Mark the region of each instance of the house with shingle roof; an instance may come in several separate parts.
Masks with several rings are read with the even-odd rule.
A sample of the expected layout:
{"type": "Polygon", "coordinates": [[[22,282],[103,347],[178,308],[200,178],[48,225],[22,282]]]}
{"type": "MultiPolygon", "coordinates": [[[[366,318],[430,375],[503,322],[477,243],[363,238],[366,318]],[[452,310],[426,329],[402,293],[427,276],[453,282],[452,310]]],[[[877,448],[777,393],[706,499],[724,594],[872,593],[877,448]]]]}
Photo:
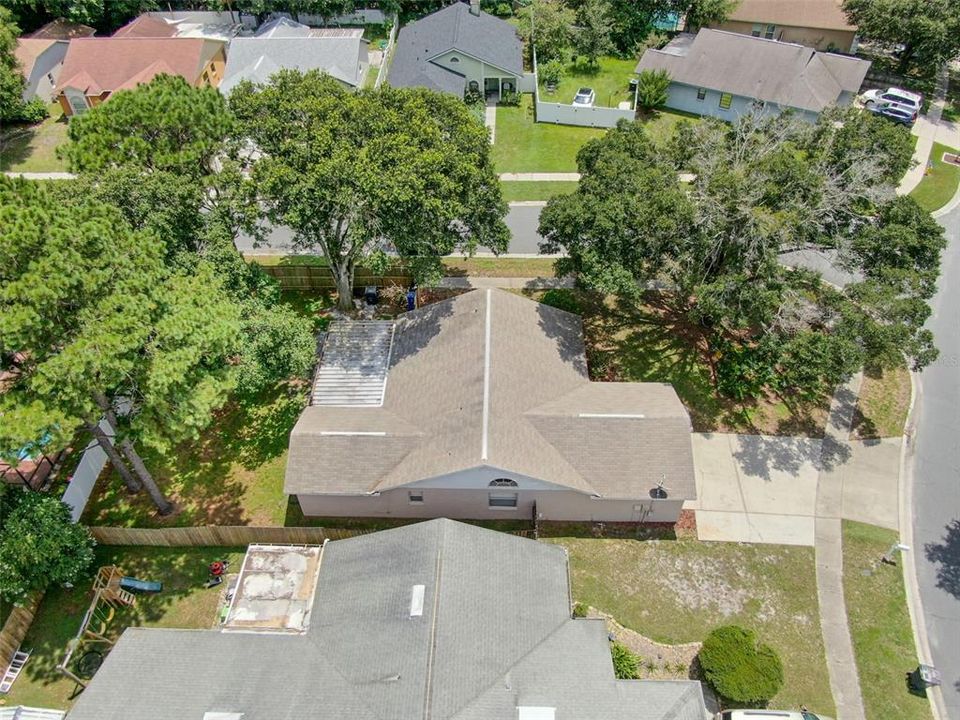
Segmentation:
{"type": "Polygon", "coordinates": [[[843,0],[740,0],[723,23],[710,26],[716,29],[757,37],[804,45],[820,51],[832,51],[855,54],[857,46],[857,30],[842,9],[843,0]]]}
{"type": "Polygon", "coordinates": [[[479,9],[479,0],[470,3],[456,2],[402,28],[399,33],[388,77],[389,84],[394,87],[422,87],[462,97],[467,89],[479,92],[488,97],[520,89],[524,77],[522,45],[514,26],[479,9]]]}
{"type": "Polygon", "coordinates": [[[349,88],[358,88],[363,83],[369,63],[368,42],[362,38],[363,29],[341,29],[333,30],[313,29],[282,16],[261,26],[253,37],[237,37],[231,43],[223,81],[219,87],[224,94],[228,94],[244,79],[259,85],[268,82],[271,76],[283,68],[304,72],[319,70],[331,76],[349,88]]]}
{"type": "Polygon", "coordinates": [[[750,112],[776,115],[785,110],[792,110],[802,119],[814,122],[822,111],[832,105],[844,106],[850,104],[859,91],[870,65],[869,61],[833,53],[819,52],[807,46],[710,29],[702,29],[696,35],[680,34],[661,49],[647,49],[636,67],[637,73],[647,70],[666,70],[671,78],[666,107],[700,115],[707,115],[730,121],[750,112]]]}
{"type": "Polygon", "coordinates": [[[585,521],[676,522],[684,500],[696,498],[690,418],[672,386],[659,383],[594,382],[589,379],[580,317],[502,290],[474,291],[406,313],[395,322],[345,323],[331,326],[315,378],[311,402],[291,432],[284,492],[295,496],[307,516],[507,518],[585,521]]]}
{"type": "MultiPolygon", "coordinates": [[[[308,625],[300,632],[272,632],[267,628],[234,631],[229,622],[220,629],[194,630],[127,627],[69,713],[70,720],[266,720],[271,719],[368,720],[703,720],[707,715],[700,682],[689,680],[617,680],[604,620],[572,617],[567,554],[562,547],[442,519],[325,543],[320,549],[308,625]]],[[[278,582],[276,594],[251,612],[258,618],[290,604],[292,589],[278,582]]],[[[233,598],[244,594],[256,583],[271,585],[253,562],[245,562],[233,598]]]]}
{"type": "Polygon", "coordinates": [[[63,18],[58,18],[47,23],[26,37],[35,39],[56,40],[71,40],[76,38],[93,36],[96,31],[93,27],[82,24],[69,21],[63,18]]]}
{"type": "Polygon", "coordinates": [[[112,93],[147,83],[159,74],[179,75],[192,85],[199,86],[207,85],[218,86],[222,78],[226,59],[223,42],[209,39],[178,37],[121,37],[83,38],[70,41],[55,93],[67,115],[80,114],[109,98],[112,93]]]}
{"type": "Polygon", "coordinates": [[[60,74],[68,47],[68,42],[64,40],[35,38],[18,38],[14,53],[25,82],[22,99],[26,102],[38,97],[47,104],[53,99],[55,87],[60,74]]]}

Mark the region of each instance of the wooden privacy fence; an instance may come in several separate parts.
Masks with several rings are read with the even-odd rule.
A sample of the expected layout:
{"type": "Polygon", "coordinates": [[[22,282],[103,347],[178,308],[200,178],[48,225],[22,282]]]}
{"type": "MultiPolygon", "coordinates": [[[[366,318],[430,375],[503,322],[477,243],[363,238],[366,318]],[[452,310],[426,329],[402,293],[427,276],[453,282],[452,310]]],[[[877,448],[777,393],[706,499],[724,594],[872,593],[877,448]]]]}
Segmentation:
{"type": "Polygon", "coordinates": [[[193,527],[159,528],[90,527],[90,531],[97,542],[104,545],[181,547],[188,546],[243,546],[251,544],[319,544],[326,540],[338,540],[373,532],[365,529],[354,529],[311,527],[222,526],[199,526],[193,527]]]}
{"type": "MultiPolygon", "coordinates": [[[[334,289],[335,285],[329,269],[323,266],[315,265],[266,265],[261,268],[278,281],[282,289],[334,289]]],[[[406,286],[410,284],[413,276],[403,268],[390,268],[385,275],[377,275],[358,267],[355,275],[354,288],[361,288],[366,285],[397,285],[406,286]]]]}
{"type": "Polygon", "coordinates": [[[32,623],[43,596],[42,593],[36,593],[21,606],[14,607],[0,631],[0,676],[9,666],[15,653],[20,646],[32,623]]]}

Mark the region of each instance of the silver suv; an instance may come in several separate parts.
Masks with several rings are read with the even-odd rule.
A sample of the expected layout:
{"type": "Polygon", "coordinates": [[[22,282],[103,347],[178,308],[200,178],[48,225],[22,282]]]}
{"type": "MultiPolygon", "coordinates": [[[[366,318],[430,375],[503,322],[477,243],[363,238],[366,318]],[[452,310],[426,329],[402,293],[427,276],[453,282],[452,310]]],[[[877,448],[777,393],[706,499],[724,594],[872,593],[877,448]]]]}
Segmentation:
{"type": "Polygon", "coordinates": [[[871,90],[862,94],[861,99],[868,108],[873,105],[888,106],[893,106],[910,111],[913,116],[913,120],[916,120],[922,106],[922,95],[899,88],[889,88],[885,90],[871,90]]]}

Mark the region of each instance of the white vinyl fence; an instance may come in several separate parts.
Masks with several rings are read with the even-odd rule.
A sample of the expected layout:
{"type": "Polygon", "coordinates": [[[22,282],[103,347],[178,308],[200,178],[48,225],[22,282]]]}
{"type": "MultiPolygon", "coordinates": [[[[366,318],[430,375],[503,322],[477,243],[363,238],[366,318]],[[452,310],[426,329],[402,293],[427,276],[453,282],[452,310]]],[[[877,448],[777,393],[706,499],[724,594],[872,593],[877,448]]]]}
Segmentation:
{"type": "Polygon", "coordinates": [[[392,25],[388,39],[387,46],[384,51],[380,66],[374,86],[375,88],[379,88],[385,80],[387,76],[399,28],[399,17],[395,13],[392,19],[392,25]]]}
{"type": "MultiPolygon", "coordinates": [[[[81,516],[95,484],[108,460],[107,455],[94,439],[83,452],[81,459],[61,499],[66,504],[71,508],[71,515],[73,522],[77,522],[81,516]]],[[[110,437],[114,437],[114,430],[104,418],[100,423],[100,428],[110,437]]]]}

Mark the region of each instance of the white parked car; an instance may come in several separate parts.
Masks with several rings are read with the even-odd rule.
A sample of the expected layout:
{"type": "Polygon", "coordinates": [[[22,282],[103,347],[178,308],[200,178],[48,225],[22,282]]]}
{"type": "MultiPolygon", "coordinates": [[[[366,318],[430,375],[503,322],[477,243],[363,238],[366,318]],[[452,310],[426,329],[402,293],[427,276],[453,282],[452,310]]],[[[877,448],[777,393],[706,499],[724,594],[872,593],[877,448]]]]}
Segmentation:
{"type": "Polygon", "coordinates": [[[886,90],[871,90],[864,93],[861,97],[862,100],[867,107],[875,104],[882,105],[894,105],[911,111],[914,115],[914,121],[919,113],[922,105],[922,96],[918,94],[899,88],[889,88],[886,90]]]}
{"type": "Polygon", "coordinates": [[[591,88],[585,87],[581,87],[578,91],[572,103],[574,106],[589,107],[593,107],[595,100],[595,91],[591,88]]]}

